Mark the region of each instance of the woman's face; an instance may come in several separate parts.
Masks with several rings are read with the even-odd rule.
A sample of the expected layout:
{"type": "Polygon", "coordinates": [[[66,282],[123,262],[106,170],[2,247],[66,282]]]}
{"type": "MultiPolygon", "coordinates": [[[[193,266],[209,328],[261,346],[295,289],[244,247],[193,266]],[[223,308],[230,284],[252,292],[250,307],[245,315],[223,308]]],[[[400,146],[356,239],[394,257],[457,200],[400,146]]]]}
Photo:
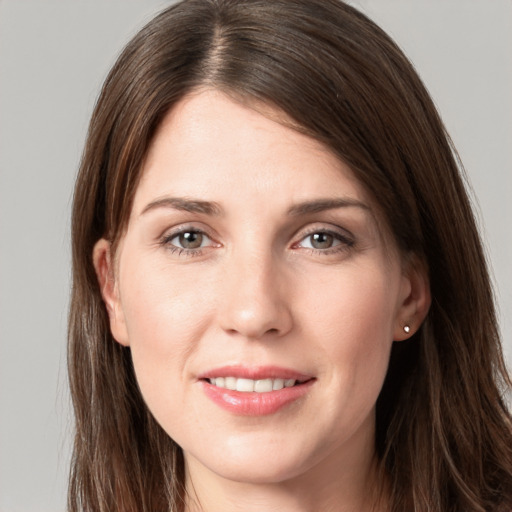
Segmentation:
{"type": "Polygon", "coordinates": [[[413,286],[388,235],[377,228],[373,206],[350,170],[319,143],[269,118],[232,100],[220,92],[206,91],[185,97],[164,119],[152,143],[135,196],[127,230],[111,263],[108,243],[102,239],[96,246],[94,256],[115,339],[131,349],[137,379],[147,405],[166,432],[183,448],[189,474],[256,482],[279,482],[315,471],[341,472],[343,468],[365,466],[373,456],[375,403],[385,377],[392,341],[405,338],[403,327],[414,315],[413,286]],[[104,277],[113,273],[114,281],[104,277]]]}

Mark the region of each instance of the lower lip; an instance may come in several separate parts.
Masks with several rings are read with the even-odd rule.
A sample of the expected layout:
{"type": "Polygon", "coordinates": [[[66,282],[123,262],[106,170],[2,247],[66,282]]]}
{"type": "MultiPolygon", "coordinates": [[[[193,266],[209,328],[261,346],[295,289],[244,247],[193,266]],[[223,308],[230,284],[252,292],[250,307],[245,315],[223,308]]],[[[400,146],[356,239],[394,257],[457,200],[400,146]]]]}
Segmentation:
{"type": "Polygon", "coordinates": [[[303,397],[310,389],[315,379],[311,380],[299,385],[279,390],[262,393],[250,392],[242,392],[230,390],[215,386],[206,381],[202,381],[204,391],[208,398],[225,410],[243,416],[254,416],[269,415],[275,413],[287,405],[303,397]]]}

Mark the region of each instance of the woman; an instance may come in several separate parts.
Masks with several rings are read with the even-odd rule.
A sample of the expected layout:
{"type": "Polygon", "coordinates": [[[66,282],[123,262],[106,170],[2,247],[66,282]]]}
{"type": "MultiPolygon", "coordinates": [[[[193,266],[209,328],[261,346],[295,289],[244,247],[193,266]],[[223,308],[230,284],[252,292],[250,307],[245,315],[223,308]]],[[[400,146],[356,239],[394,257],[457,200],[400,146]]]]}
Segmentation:
{"type": "Polygon", "coordinates": [[[95,110],[76,187],[73,218],[74,283],[70,320],[69,366],[77,429],[70,490],[70,510],[174,511],[249,510],[509,511],[512,507],[512,434],[510,416],[500,394],[509,383],[503,362],[488,275],[474,220],[448,137],[428,95],[412,67],[391,40],[361,13],[338,1],[187,0],[156,16],[129,44],[108,76],[95,110]]]}

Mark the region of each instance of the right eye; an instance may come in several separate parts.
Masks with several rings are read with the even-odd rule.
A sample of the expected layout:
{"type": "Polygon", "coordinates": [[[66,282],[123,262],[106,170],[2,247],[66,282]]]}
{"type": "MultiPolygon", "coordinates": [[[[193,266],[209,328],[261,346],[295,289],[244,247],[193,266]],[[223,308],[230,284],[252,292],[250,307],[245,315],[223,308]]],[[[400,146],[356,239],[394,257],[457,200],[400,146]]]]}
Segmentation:
{"type": "Polygon", "coordinates": [[[206,246],[211,245],[211,241],[208,236],[204,233],[200,231],[194,230],[186,230],[172,236],[172,238],[168,239],[168,243],[169,243],[181,249],[198,249],[206,246]]]}
{"type": "Polygon", "coordinates": [[[161,244],[178,255],[199,255],[204,248],[215,246],[215,242],[202,230],[189,228],[183,228],[183,229],[169,233],[162,238],[161,244]]]}

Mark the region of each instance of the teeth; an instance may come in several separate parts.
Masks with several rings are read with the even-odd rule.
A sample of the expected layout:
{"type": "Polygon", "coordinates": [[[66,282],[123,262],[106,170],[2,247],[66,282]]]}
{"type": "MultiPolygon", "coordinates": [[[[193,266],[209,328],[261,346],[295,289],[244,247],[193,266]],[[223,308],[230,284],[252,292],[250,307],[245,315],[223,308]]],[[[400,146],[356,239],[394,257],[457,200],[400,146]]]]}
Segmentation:
{"type": "Polygon", "coordinates": [[[283,388],[284,386],[284,379],[274,379],[272,387],[273,390],[279,390],[283,388]]]}
{"type": "Polygon", "coordinates": [[[254,380],[242,378],[238,378],[236,384],[236,389],[237,391],[246,392],[254,392],[255,382],[254,380]]]}
{"type": "Polygon", "coordinates": [[[273,384],[272,379],[266,379],[262,380],[259,380],[255,381],[254,386],[254,391],[260,393],[269,392],[273,390],[273,384]]]}
{"type": "Polygon", "coordinates": [[[291,387],[295,385],[297,381],[294,379],[283,379],[279,378],[273,379],[267,379],[255,380],[243,378],[229,377],[209,378],[209,383],[217,387],[244,392],[251,392],[264,393],[282,389],[285,387],[291,387]]]}
{"type": "MultiPolygon", "coordinates": [[[[231,390],[236,390],[236,383],[237,379],[233,377],[227,377],[223,380],[225,380],[225,388],[231,390]]],[[[221,381],[218,385],[219,387],[223,387],[221,381]]],[[[215,385],[217,385],[217,379],[215,379],[215,385]]]]}

